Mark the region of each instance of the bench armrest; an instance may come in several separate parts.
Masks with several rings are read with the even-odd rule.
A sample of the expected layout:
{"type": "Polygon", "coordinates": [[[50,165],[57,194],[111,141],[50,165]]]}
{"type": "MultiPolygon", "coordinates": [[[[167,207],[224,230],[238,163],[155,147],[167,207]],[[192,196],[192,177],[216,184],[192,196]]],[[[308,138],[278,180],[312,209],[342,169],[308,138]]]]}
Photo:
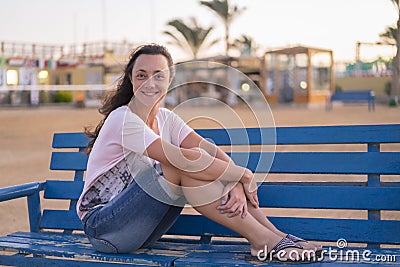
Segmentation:
{"type": "Polygon", "coordinates": [[[30,183],[24,184],[3,188],[0,188],[0,202],[19,198],[23,197],[27,197],[28,210],[29,218],[29,223],[31,232],[35,232],[39,231],[39,225],[41,216],[41,212],[40,197],[39,192],[43,190],[45,186],[45,182],[37,183],[39,182],[34,182],[30,183]]]}
{"type": "Polygon", "coordinates": [[[44,187],[44,183],[33,182],[31,183],[23,184],[19,185],[2,188],[0,188],[0,202],[18,198],[25,197],[32,195],[37,192],[41,191],[44,187]]]}

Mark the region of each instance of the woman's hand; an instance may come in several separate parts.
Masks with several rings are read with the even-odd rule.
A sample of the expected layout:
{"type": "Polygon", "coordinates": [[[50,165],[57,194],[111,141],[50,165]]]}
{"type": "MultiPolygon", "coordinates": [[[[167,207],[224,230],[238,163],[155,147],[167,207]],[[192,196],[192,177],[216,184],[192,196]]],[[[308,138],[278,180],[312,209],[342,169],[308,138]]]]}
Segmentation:
{"type": "Polygon", "coordinates": [[[232,217],[237,216],[241,214],[241,218],[245,218],[247,214],[247,202],[246,195],[244,191],[243,184],[239,182],[226,194],[221,198],[221,205],[217,207],[217,211],[218,210],[223,214],[228,214],[228,217],[232,217]]]}
{"type": "Polygon", "coordinates": [[[253,175],[253,178],[250,183],[243,183],[243,186],[245,194],[247,198],[254,207],[257,208],[259,207],[259,202],[257,192],[258,187],[253,175]]]}

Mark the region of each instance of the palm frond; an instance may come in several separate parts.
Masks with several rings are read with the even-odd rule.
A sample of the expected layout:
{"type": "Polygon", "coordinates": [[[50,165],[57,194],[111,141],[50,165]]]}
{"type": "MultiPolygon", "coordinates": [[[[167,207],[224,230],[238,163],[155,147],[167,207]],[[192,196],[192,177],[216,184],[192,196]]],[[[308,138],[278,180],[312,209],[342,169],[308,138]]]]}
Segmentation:
{"type": "Polygon", "coordinates": [[[228,55],[230,44],[230,36],[229,29],[232,22],[247,8],[244,7],[240,8],[236,5],[232,6],[231,7],[228,0],[213,0],[207,1],[201,0],[200,4],[208,8],[213,12],[223,21],[225,30],[226,55],[227,53],[228,55]]]}
{"type": "Polygon", "coordinates": [[[224,20],[227,20],[229,16],[229,4],[227,0],[213,0],[211,1],[200,1],[200,4],[205,6],[209,8],[210,10],[214,12],[220,17],[224,20]]]}
{"type": "Polygon", "coordinates": [[[163,32],[172,38],[178,46],[185,50],[189,51],[195,59],[199,52],[206,44],[206,40],[214,27],[212,26],[207,28],[203,28],[194,17],[190,17],[188,23],[187,23],[180,19],[174,19],[168,22],[167,21],[167,25],[174,29],[175,33],[168,31],[163,32]]]}
{"type": "Polygon", "coordinates": [[[182,41],[174,34],[169,31],[164,31],[163,34],[170,36],[170,39],[171,37],[173,41],[170,41],[169,44],[173,44],[178,46],[183,49],[184,49],[186,48],[182,45],[182,41]]]}
{"type": "Polygon", "coordinates": [[[386,29],[386,31],[380,34],[379,37],[382,39],[383,43],[387,44],[396,45],[397,41],[397,28],[389,26],[386,29]]]}

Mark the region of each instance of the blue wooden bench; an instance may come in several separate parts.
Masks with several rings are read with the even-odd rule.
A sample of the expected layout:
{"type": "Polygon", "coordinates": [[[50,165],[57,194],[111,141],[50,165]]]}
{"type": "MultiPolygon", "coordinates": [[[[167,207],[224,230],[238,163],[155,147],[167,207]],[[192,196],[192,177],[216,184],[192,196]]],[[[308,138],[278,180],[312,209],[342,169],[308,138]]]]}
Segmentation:
{"type": "MultiPolygon", "coordinates": [[[[247,133],[252,147],[248,167],[257,173],[269,172],[279,178],[262,183],[259,188],[260,205],[273,213],[277,207],[284,214],[270,217],[271,221],[283,230],[311,240],[324,242],[324,248],[332,253],[325,254],[323,261],[311,264],[315,266],[330,264],[374,264],[380,262],[400,264],[400,148],[400,124],[391,125],[299,127],[232,129],[205,129],[197,131],[202,135],[213,140],[218,145],[242,146],[248,144],[242,134],[247,133]],[[273,156],[270,152],[259,152],[259,144],[271,143],[275,132],[277,148],[271,168],[263,161],[273,156]],[[363,213],[357,218],[334,216],[325,213],[337,213],[338,210],[363,213]],[[326,175],[325,181],[316,181],[313,176],[326,175]],[[308,181],[298,182],[298,176],[309,177],[308,181]],[[361,181],[354,181],[354,175],[361,175],[361,181]],[[355,145],[358,150],[350,149],[348,144],[355,145]],[[290,182],[282,180],[295,176],[290,182]],[[338,149],[332,149],[332,144],[337,144],[338,149]],[[388,174],[392,179],[385,179],[388,174]]],[[[89,140],[81,133],[55,133],[52,147],[59,151],[52,152],[50,169],[68,171],[74,174],[71,180],[51,180],[36,182],[0,189],[0,201],[27,197],[30,231],[12,233],[0,238],[0,265],[11,266],[118,266],[132,265],[161,266],[222,266],[283,265],[280,263],[260,261],[249,258],[249,245],[232,232],[197,214],[182,214],[166,236],[152,247],[129,254],[106,254],[95,251],[83,234],[81,224],[75,212],[76,201],[82,189],[84,172],[86,168],[87,157],[82,151],[89,140]],[[41,209],[41,203],[55,199],[68,202],[69,209],[63,210],[41,209]],[[72,152],[70,148],[78,149],[72,152]]],[[[238,162],[247,157],[247,153],[231,152],[238,162]]]]}
{"type": "Polygon", "coordinates": [[[349,91],[335,91],[331,96],[327,98],[326,105],[326,109],[331,111],[333,104],[331,103],[335,102],[352,103],[368,103],[368,110],[370,111],[374,111],[375,109],[375,95],[373,91],[371,90],[353,90],[349,91]]]}

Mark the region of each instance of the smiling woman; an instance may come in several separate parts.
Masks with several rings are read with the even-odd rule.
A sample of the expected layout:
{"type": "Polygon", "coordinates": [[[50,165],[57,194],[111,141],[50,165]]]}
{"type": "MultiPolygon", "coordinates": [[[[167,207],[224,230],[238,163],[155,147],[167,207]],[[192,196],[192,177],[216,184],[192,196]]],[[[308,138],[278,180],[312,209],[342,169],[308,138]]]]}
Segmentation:
{"type": "Polygon", "coordinates": [[[168,61],[163,55],[148,55],[144,54],[138,58],[132,70],[132,76],[131,80],[135,97],[133,101],[132,100],[131,110],[135,113],[146,110],[147,109],[140,106],[144,105],[147,107],[153,107],[154,112],[158,110],[160,102],[165,94],[172,78],[169,71],[168,61]]]}
{"type": "Polygon", "coordinates": [[[84,189],[77,203],[77,213],[83,223],[83,228],[95,250],[108,253],[128,253],[149,246],[159,239],[173,225],[186,203],[192,205],[198,212],[245,237],[251,245],[251,255],[256,256],[271,254],[273,258],[278,251],[288,253],[293,250],[300,257],[281,259],[294,261],[313,260],[301,258],[305,251],[317,252],[317,246],[300,238],[281,232],[267,219],[258,205],[257,187],[253,174],[249,169],[236,165],[231,158],[216,145],[207,141],[190,128],[180,117],[170,110],[160,107],[173,77],[173,69],[171,56],[163,46],[152,44],[138,47],[132,54],[118,85],[116,90],[106,100],[100,111],[105,117],[99,124],[93,134],[88,133],[93,139],[88,148],[89,155],[84,189]]]}

